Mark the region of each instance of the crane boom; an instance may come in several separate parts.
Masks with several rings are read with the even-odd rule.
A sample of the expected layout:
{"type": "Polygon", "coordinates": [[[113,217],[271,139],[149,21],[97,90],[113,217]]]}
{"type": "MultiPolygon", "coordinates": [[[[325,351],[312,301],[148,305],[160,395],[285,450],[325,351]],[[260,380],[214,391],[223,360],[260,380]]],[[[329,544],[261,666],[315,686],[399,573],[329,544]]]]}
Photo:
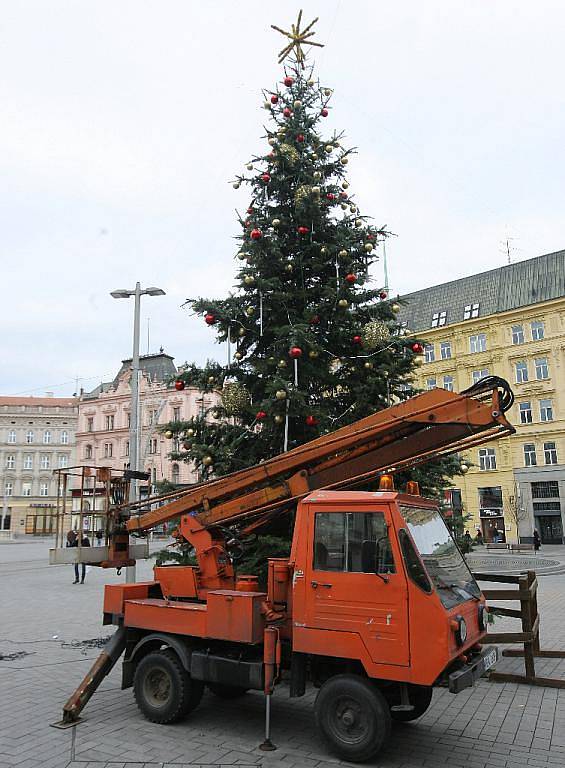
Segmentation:
{"type": "Polygon", "coordinates": [[[439,456],[464,450],[495,438],[511,434],[515,431],[503,414],[512,405],[513,395],[507,382],[497,377],[489,377],[459,394],[440,389],[425,392],[259,464],[212,481],[199,484],[169,500],[159,508],[146,511],[148,501],[130,506],[131,516],[125,525],[130,533],[143,531],[183,515],[195,515],[204,528],[271,514],[287,507],[314,490],[322,488],[352,488],[385,469],[410,467],[439,456]]]}

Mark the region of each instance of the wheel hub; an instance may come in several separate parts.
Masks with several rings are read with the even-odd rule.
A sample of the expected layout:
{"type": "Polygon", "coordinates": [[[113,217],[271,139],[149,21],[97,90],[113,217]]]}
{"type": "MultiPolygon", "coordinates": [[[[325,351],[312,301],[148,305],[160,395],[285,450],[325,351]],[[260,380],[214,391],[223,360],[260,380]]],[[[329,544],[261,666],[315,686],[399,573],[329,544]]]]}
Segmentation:
{"type": "Polygon", "coordinates": [[[347,709],[342,713],[341,718],[344,726],[348,727],[352,726],[355,722],[355,713],[351,709],[347,709]]]}

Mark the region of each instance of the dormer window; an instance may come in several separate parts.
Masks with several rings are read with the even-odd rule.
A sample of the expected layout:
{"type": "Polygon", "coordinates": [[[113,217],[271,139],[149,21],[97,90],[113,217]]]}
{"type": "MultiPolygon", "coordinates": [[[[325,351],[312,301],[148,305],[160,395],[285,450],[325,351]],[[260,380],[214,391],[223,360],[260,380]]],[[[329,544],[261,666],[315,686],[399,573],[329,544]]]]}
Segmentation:
{"type": "Polygon", "coordinates": [[[464,310],[464,320],[475,318],[479,316],[479,303],[472,303],[474,304],[465,305],[464,310]]]}
{"type": "Polygon", "coordinates": [[[441,311],[439,312],[433,313],[431,326],[432,328],[444,326],[446,322],[446,311],[441,311]]]}

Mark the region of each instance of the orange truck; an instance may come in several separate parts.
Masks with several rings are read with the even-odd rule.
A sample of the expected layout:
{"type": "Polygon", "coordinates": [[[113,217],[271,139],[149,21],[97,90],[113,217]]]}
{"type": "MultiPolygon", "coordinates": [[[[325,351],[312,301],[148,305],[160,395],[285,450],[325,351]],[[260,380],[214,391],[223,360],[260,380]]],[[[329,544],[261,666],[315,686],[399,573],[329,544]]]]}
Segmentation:
{"type": "Polygon", "coordinates": [[[431,703],[433,686],[445,686],[454,694],[470,686],[497,661],[496,647],[485,647],[487,608],[480,590],[441,515],[437,503],[420,497],[415,483],[409,483],[405,494],[393,490],[392,473],[435,457],[468,448],[514,431],[504,416],[514,399],[506,381],[491,376],[460,395],[439,389],[422,394],[256,466],[170,496],[112,509],[107,564],[119,567],[131,561],[123,536],[140,534],[165,521],[179,520],[176,537],[194,548],[197,566],[156,566],[151,582],[106,585],[104,603],[104,624],[117,624],[118,630],[64,708],[62,726],[75,724],[84,705],[124,651],[122,688],[133,687],[136,703],[143,715],[153,722],[170,723],[181,719],[197,706],[206,687],[216,696],[233,699],[253,690],[265,692],[266,734],[261,749],[274,749],[270,736],[270,701],[276,685],[283,682],[291,697],[303,696],[309,683],[319,688],[314,708],[317,727],[328,748],[345,761],[361,762],[374,757],[387,741],[393,720],[410,721],[422,715],[431,703]],[[267,585],[260,585],[256,576],[236,573],[233,555],[248,533],[260,531],[276,514],[295,513],[290,557],[269,559],[267,585]],[[379,491],[354,490],[380,478],[379,491]]]}

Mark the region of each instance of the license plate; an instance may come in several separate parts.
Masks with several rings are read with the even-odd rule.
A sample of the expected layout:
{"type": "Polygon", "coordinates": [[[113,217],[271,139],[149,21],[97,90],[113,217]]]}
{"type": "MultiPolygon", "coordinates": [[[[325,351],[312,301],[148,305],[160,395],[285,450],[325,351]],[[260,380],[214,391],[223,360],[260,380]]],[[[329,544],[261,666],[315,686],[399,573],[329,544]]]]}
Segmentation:
{"type": "Polygon", "coordinates": [[[496,663],[497,659],[497,653],[496,649],[494,649],[484,656],[484,661],[483,659],[484,667],[485,671],[492,667],[496,663]]]}

